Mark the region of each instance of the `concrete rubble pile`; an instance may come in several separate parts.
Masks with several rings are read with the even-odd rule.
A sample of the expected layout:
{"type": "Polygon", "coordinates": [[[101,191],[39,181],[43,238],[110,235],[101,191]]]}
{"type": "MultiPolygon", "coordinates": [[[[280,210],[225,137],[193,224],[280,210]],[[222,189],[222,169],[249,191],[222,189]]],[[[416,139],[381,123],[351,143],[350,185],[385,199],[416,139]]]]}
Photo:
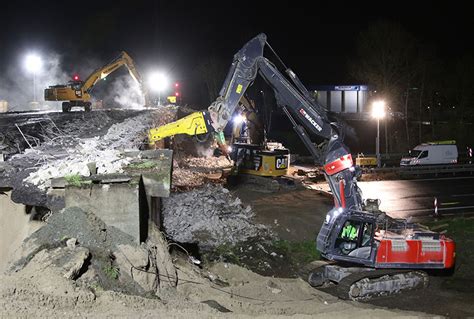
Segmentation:
{"type": "Polygon", "coordinates": [[[108,128],[116,122],[116,121],[105,113],[99,112],[94,112],[87,118],[82,119],[78,118],[73,119],[59,123],[55,123],[59,129],[61,134],[66,135],[80,137],[91,137],[103,134],[104,129],[108,128]]]}
{"type": "Polygon", "coordinates": [[[224,172],[228,172],[233,166],[233,161],[225,156],[214,156],[214,151],[218,146],[214,139],[209,136],[205,141],[198,141],[194,136],[180,135],[174,137],[172,147],[174,152],[173,173],[173,188],[176,190],[187,190],[198,187],[210,182],[215,183],[224,183],[224,172]]]}
{"type": "MultiPolygon", "coordinates": [[[[137,149],[144,137],[144,133],[151,124],[150,116],[143,114],[136,117],[128,119],[120,123],[112,125],[104,136],[97,136],[92,138],[80,139],[74,136],[69,137],[77,142],[74,147],[63,150],[67,155],[61,158],[49,159],[46,163],[42,164],[38,170],[29,174],[29,176],[23,181],[35,185],[42,189],[46,187],[48,181],[52,178],[76,174],[85,176],[89,175],[88,163],[96,163],[97,173],[102,174],[118,173],[122,172],[122,167],[130,163],[130,159],[121,156],[121,150],[137,149]]],[[[34,155],[42,155],[42,149],[34,149],[22,155],[17,156],[27,156],[31,153],[37,153],[34,155]]]]}
{"type": "Polygon", "coordinates": [[[219,185],[208,184],[204,186],[185,193],[173,193],[170,197],[163,200],[163,206],[164,226],[167,233],[174,241],[185,243],[197,243],[203,249],[210,248],[225,244],[233,244],[257,236],[264,236],[270,233],[268,229],[263,225],[257,223],[252,220],[254,214],[250,206],[244,207],[240,199],[232,195],[229,190],[219,185]]]}
{"type": "Polygon", "coordinates": [[[171,106],[166,106],[160,107],[158,108],[159,112],[153,114],[152,117],[152,127],[158,127],[172,122],[176,120],[177,120],[177,115],[179,107],[170,105],[171,106]]]}

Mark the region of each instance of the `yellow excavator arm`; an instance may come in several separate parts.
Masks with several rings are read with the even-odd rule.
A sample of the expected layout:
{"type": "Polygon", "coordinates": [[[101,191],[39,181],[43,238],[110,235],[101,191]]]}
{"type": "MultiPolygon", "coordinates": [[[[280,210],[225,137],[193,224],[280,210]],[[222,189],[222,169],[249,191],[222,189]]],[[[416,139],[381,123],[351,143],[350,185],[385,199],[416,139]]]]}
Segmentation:
{"type": "MultiPolygon", "coordinates": [[[[149,130],[148,135],[148,142],[150,147],[155,146],[155,143],[167,137],[170,137],[175,135],[184,134],[192,136],[214,132],[214,130],[211,125],[210,117],[208,111],[201,111],[199,112],[195,112],[178,120],[149,130]]],[[[214,136],[219,146],[225,155],[228,151],[228,150],[223,133],[218,131],[214,136]]],[[[255,107],[247,98],[243,96],[240,101],[243,109],[247,110],[248,114],[254,112],[253,116],[256,116],[254,108],[255,107]]],[[[255,135],[261,132],[253,132],[255,135]]],[[[256,124],[257,120],[255,117],[254,121],[256,124]]],[[[256,138],[254,142],[257,142],[256,138]]]]}
{"type": "Polygon", "coordinates": [[[147,93],[141,77],[137,70],[133,61],[131,57],[123,50],[120,55],[112,61],[104,66],[96,70],[85,80],[82,88],[84,92],[89,92],[92,87],[100,80],[105,78],[113,72],[122,66],[126,66],[132,78],[139,84],[142,91],[145,96],[146,102],[148,102],[147,93]]]}
{"type": "Polygon", "coordinates": [[[195,135],[204,134],[210,132],[209,126],[210,126],[208,115],[206,115],[206,112],[195,112],[189,115],[171,123],[155,128],[149,130],[148,139],[150,146],[154,146],[156,142],[165,138],[179,134],[186,134],[191,136],[195,135]]]}

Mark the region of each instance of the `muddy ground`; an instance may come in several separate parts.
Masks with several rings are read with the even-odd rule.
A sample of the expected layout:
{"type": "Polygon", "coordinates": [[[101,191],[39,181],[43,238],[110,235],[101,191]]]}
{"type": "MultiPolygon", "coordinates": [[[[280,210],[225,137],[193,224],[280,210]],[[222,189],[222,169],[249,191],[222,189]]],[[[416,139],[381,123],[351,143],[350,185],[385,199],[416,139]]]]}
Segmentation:
{"type": "MultiPolygon", "coordinates": [[[[256,214],[256,220],[268,225],[283,239],[294,243],[293,247],[297,244],[308,247],[292,253],[286,249],[281,250],[274,259],[283,254],[282,263],[271,262],[272,257],[266,258],[267,254],[258,251],[251,257],[267,260],[268,267],[264,267],[250,259],[248,248],[241,256],[238,249],[233,252],[237,255],[234,259],[255,271],[266,275],[292,278],[299,277],[305,280],[311,267],[311,263],[299,254],[302,250],[307,254],[312,254],[311,247],[307,246],[308,241],[314,241],[326,213],[332,206],[332,199],[328,196],[321,195],[316,191],[301,186],[293,189],[285,189],[274,193],[256,192],[245,187],[238,187],[233,191],[242,199],[245,204],[251,204],[256,214]]],[[[474,262],[474,228],[474,219],[467,222],[461,221],[456,222],[471,225],[466,229],[448,230],[447,235],[453,237],[457,244],[457,264],[454,272],[430,272],[430,284],[427,289],[408,292],[401,295],[380,298],[365,302],[365,304],[413,311],[417,311],[454,318],[474,317],[474,293],[472,289],[474,285],[474,274],[469,270],[474,262]]],[[[277,251],[281,246],[272,242],[264,248],[268,251],[272,249],[277,251]]],[[[447,219],[436,222],[442,226],[453,222],[447,219]]],[[[242,244],[243,247],[255,246],[254,241],[248,245],[242,244]]],[[[332,287],[323,290],[332,294],[332,287]]],[[[440,228],[435,231],[444,231],[440,228]]],[[[319,188],[315,184],[313,188],[319,188]]],[[[426,223],[432,222],[427,219],[426,223]]]]}
{"type": "MultiPolygon", "coordinates": [[[[164,222],[175,269],[179,278],[177,288],[168,293],[157,292],[155,283],[160,274],[149,270],[147,247],[133,247],[129,241],[86,212],[76,212],[85,216],[77,227],[60,216],[52,216],[56,224],[31,235],[39,226],[28,207],[10,202],[10,197],[25,204],[47,205],[43,190],[32,184],[23,185],[24,178],[60,157],[81,149],[85,141],[95,142],[105,151],[111,144],[116,150],[138,145],[142,135],[137,129],[135,136],[127,135],[135,117],[146,127],[154,124],[143,111],[125,112],[118,111],[69,114],[51,114],[49,119],[35,116],[19,121],[23,130],[36,135],[26,138],[34,149],[18,157],[13,156],[29,148],[11,119],[1,119],[0,126],[8,128],[3,144],[8,146],[7,166],[0,174],[1,181],[14,186],[13,191],[0,194],[1,219],[10,221],[0,227],[2,271],[17,259],[23,241],[37,245],[23,262],[21,267],[3,277],[0,289],[0,314],[49,317],[64,316],[135,316],[154,317],[158,313],[167,317],[210,317],[227,315],[272,317],[278,315],[324,317],[331,315],[342,317],[423,316],[419,311],[434,315],[457,317],[474,316],[473,294],[466,287],[473,282],[469,266],[473,264],[469,231],[456,233],[462,262],[454,275],[434,274],[429,290],[415,291],[405,295],[373,300],[367,303],[344,302],[330,295],[330,291],[315,290],[306,283],[307,274],[320,260],[314,241],[326,214],[332,206],[332,199],[311,182],[321,178],[316,174],[306,183],[293,175],[279,182],[261,183],[226,183],[224,171],[233,163],[224,158],[206,157],[208,145],[194,148],[193,155],[179,153],[194,142],[190,139],[175,139],[174,144],[176,155],[173,174],[172,197],[166,201],[171,219],[164,222]],[[141,275],[133,276],[133,272],[116,258],[124,248],[117,248],[120,240],[130,253],[141,252],[146,258],[135,257],[143,264],[141,275]],[[64,262],[71,253],[75,257],[88,256],[85,262],[71,280],[63,277],[64,262]],[[77,248],[66,246],[66,236],[80,238],[77,248]],[[106,244],[91,243],[88,237],[100,239],[106,233],[105,240],[120,238],[106,244]],[[89,223],[92,219],[94,236],[85,236],[89,223]],[[188,232],[179,232],[182,226],[188,232]],[[375,305],[392,309],[381,309],[375,305]]],[[[40,218],[48,223],[48,215],[40,218]]],[[[97,151],[88,147],[88,152],[97,151]]]]}
{"type": "MultiPolygon", "coordinates": [[[[48,217],[45,225],[26,239],[18,250],[23,257],[13,262],[14,268],[0,276],[0,317],[39,317],[43,318],[86,317],[133,317],[200,318],[219,317],[248,318],[252,317],[271,318],[279,317],[324,318],[335,316],[342,318],[417,317],[430,317],[421,313],[390,310],[357,303],[342,301],[330,295],[312,288],[301,278],[281,278],[264,276],[228,262],[217,262],[196,266],[182,253],[173,253],[174,275],[161,269],[161,279],[159,290],[154,284],[157,274],[153,271],[140,272],[142,262],[150,259],[143,245],[134,246],[129,237],[116,229],[106,226],[97,218],[77,208],[72,208],[48,217]],[[170,279],[177,278],[176,287],[162,286],[163,277],[170,279]]],[[[24,218],[22,205],[9,204],[18,221],[24,218]]],[[[4,194],[0,199],[2,209],[10,201],[4,194]]],[[[150,241],[144,246],[150,248],[150,241]]],[[[0,214],[5,218],[3,209],[0,214]]]]}

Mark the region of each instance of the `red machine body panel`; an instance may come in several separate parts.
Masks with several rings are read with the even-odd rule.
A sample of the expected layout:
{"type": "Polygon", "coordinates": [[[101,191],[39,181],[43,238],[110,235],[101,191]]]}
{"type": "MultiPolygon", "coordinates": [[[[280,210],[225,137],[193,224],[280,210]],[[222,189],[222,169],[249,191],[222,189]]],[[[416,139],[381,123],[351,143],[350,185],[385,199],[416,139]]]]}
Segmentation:
{"type": "Polygon", "coordinates": [[[380,241],[376,257],[376,267],[387,267],[391,265],[400,267],[406,265],[407,268],[449,268],[453,267],[455,258],[455,242],[448,238],[442,238],[438,240],[434,239],[384,239],[380,241]]]}

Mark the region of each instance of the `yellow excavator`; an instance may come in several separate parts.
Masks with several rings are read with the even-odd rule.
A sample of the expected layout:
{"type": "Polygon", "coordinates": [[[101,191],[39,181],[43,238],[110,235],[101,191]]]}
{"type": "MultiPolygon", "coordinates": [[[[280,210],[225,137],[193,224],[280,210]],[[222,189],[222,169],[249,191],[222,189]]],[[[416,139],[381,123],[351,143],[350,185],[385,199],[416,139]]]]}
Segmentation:
{"type": "MultiPolygon", "coordinates": [[[[279,143],[266,142],[264,136],[264,128],[259,118],[253,101],[242,95],[238,103],[238,107],[232,121],[233,128],[231,146],[227,146],[222,132],[215,136],[220,149],[225,155],[229,155],[235,161],[237,170],[241,173],[258,176],[273,177],[283,176],[288,173],[289,165],[289,150],[285,148],[279,143]]],[[[149,146],[153,148],[157,142],[165,138],[181,134],[195,136],[199,140],[199,135],[206,134],[212,131],[212,120],[208,111],[195,112],[176,121],[149,130],[148,137],[149,146]]]]}
{"type": "Polygon", "coordinates": [[[126,52],[122,51],[120,55],[109,63],[97,69],[89,75],[85,81],[81,81],[77,75],[65,85],[55,85],[45,89],[44,94],[45,101],[64,101],[62,104],[62,112],[69,112],[72,107],[83,107],[86,112],[91,111],[91,90],[98,81],[104,79],[110,74],[118,69],[122,66],[126,66],[131,76],[140,86],[142,92],[145,97],[145,105],[148,105],[148,98],[147,91],[131,57],[126,52]]]}

